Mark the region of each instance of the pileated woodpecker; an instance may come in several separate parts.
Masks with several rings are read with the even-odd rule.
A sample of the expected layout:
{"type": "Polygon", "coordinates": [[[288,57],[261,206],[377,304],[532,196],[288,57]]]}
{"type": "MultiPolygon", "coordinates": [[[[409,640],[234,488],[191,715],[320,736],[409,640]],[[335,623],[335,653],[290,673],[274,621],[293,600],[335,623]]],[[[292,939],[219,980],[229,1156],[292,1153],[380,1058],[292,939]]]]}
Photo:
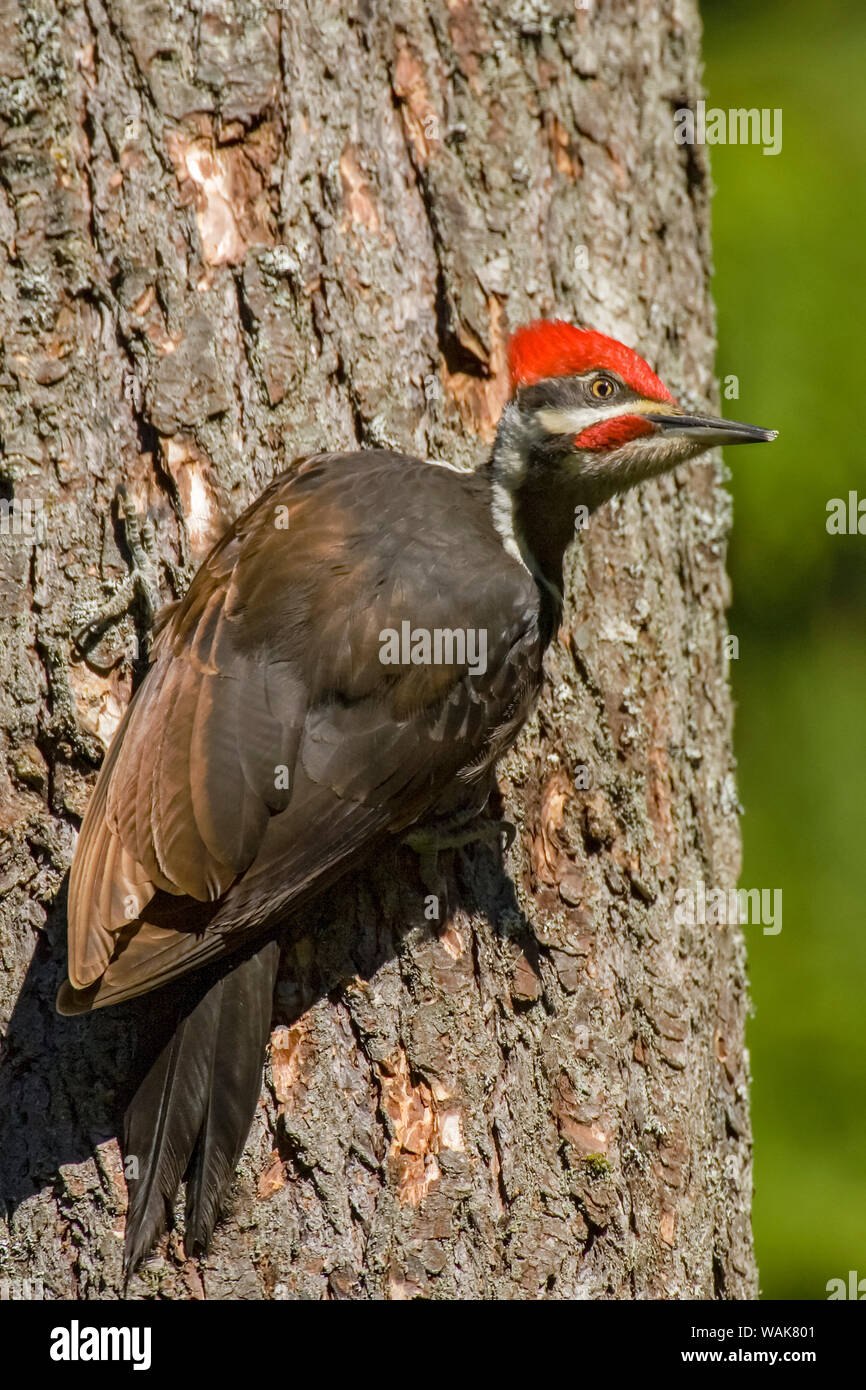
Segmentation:
{"type": "Polygon", "coordinates": [[[577,514],[718,444],[772,440],[775,432],[684,412],[642,357],[609,337],[559,322],[535,322],[510,340],[511,391],[489,461],[473,474],[384,451],[314,455],[276,479],[212,550],[183,598],[162,617],[150,668],[114,737],[82,825],[69,887],[69,978],[57,997],[60,1013],[76,1014],[131,998],[231,955],[236,963],[200,976],[201,987],[137,1091],[124,1120],[123,1152],[136,1158],[126,1228],[126,1267],[131,1270],[160,1235],[183,1176],[187,1179],[185,1245],[188,1253],[205,1251],[254,1114],[268,1037],[278,956],[277,932],[284,919],[388,838],[463,819],[485,806],[498,757],[515,741],[540,686],[543,652],[558,624],[562,601],[562,563],[577,514]]]}

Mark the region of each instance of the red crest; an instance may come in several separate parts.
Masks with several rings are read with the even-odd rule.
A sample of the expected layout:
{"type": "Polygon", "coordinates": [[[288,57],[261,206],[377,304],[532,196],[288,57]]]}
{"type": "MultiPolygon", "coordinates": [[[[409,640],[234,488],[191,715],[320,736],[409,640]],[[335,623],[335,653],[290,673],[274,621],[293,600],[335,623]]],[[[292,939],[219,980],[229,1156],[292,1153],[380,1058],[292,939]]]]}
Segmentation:
{"type": "Polygon", "coordinates": [[[636,352],[613,338],[590,330],[580,329],[561,320],[539,320],[517,330],[509,342],[509,362],[512,390],[551,378],[579,374],[594,369],[607,369],[616,373],[641,396],[661,401],[672,401],[673,397],[664,384],[636,352]]]}

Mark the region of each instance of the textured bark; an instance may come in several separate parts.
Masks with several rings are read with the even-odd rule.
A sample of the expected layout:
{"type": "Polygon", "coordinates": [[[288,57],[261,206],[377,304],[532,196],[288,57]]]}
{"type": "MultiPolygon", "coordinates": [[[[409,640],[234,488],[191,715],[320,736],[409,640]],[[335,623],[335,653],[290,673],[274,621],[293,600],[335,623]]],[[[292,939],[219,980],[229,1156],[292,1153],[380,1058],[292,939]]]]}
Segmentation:
{"type": "MultiPolygon", "coordinates": [[[[0,777],[4,1164],[0,1290],[89,1299],[119,1294],[125,1189],[115,1132],[148,1002],[81,1020],[57,1019],[52,1004],[64,964],[65,876],[96,767],[146,656],[149,598],[175,597],[222,528],[293,458],[309,450],[383,444],[471,466],[485,455],[504,395],[504,337],[521,320],[559,313],[632,342],[690,405],[714,404],[707,172],[701,151],[674,145],[673,109],[699,95],[699,26],[693,0],[611,4],[526,0],[271,1],[4,0],[0,8],[0,276],[5,328],[0,394],[3,497],[42,503],[36,531],[0,535],[0,777]],[[155,528],[158,561],[128,592],[129,558],[114,498],[119,481],[155,528]],[[72,637],[109,607],[81,644],[72,637]]],[[[485,846],[462,851],[450,863],[453,919],[439,932],[429,920],[414,856],[402,850],[332,891],[295,931],[285,950],[262,1102],[236,1182],[233,1208],[203,1266],[187,1261],[176,1233],[130,1286],[133,1297],[736,1298],[753,1295],[743,948],[737,928],[676,926],[672,906],[678,885],[736,883],[739,847],[723,640],[729,508],[716,465],[705,460],[599,511],[574,551],[569,600],[538,715],[500,772],[505,810],[520,832],[504,863],[485,846]]]]}

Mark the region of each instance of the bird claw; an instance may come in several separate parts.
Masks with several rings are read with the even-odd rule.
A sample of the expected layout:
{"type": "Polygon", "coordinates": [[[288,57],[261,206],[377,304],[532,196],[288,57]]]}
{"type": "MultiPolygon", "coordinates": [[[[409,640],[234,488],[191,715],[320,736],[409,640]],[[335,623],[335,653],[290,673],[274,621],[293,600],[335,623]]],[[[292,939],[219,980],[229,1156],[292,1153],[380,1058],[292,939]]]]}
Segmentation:
{"type": "Polygon", "coordinates": [[[468,827],[451,829],[444,827],[438,830],[435,825],[410,831],[403,838],[404,842],[421,856],[432,854],[436,855],[442,850],[463,848],[474,843],[499,844],[503,852],[507,852],[515,841],[517,832],[514,824],[504,819],[493,820],[482,820],[472,823],[468,827]]]}
{"type": "Polygon", "coordinates": [[[511,822],[503,818],[493,824],[497,827],[499,835],[502,837],[500,842],[503,853],[508,853],[514,844],[517,837],[517,827],[511,822]]]}
{"type": "Polygon", "coordinates": [[[140,603],[144,630],[147,635],[152,630],[154,615],[160,605],[159,586],[159,559],[153,522],[146,516],[141,520],[125,486],[121,484],[116,490],[115,499],[118,503],[125,541],[131,562],[129,573],[117,588],[106,606],[73,634],[73,641],[79,654],[86,656],[89,650],[112,625],[127,614],[134,603],[140,603]]]}
{"type": "Polygon", "coordinates": [[[116,495],[122,514],[126,543],[132,560],[131,579],[135,590],[145,607],[147,623],[151,624],[154,614],[160,605],[158,582],[159,562],[155,530],[152,522],[147,515],[140,519],[125,486],[121,484],[117,490],[116,495]]]}
{"type": "Polygon", "coordinates": [[[450,916],[447,880],[439,865],[439,855],[443,850],[464,848],[472,843],[487,843],[500,848],[502,853],[507,853],[516,839],[516,827],[509,821],[502,819],[491,821],[477,821],[464,828],[432,825],[415,829],[403,836],[403,842],[418,854],[420,878],[428,893],[445,909],[439,912],[440,927],[450,916]]]}

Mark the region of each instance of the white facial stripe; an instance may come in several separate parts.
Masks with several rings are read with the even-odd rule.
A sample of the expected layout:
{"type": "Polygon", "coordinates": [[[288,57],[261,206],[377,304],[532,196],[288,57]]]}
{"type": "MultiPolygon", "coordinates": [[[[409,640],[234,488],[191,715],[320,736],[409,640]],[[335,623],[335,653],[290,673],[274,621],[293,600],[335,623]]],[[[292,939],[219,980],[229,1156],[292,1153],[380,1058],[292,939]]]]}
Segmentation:
{"type": "Polygon", "coordinates": [[[529,569],[524,560],[515,534],[513,497],[509,490],[499,482],[494,482],[492,489],[491,506],[493,523],[502,540],[505,550],[525,568],[529,569]]]}
{"type": "Polygon", "coordinates": [[[529,573],[533,575],[537,582],[551,592],[558,603],[562,603],[562,594],[544,575],[534,562],[530,551],[522,547],[515,526],[513,492],[501,483],[494,481],[492,492],[492,517],[494,526],[502,540],[504,549],[529,573]]]}
{"type": "Polygon", "coordinates": [[[549,433],[558,434],[578,435],[585,429],[597,423],[622,416],[647,413],[669,408],[666,403],[638,399],[629,403],[597,408],[589,406],[563,409],[543,408],[536,413],[536,419],[549,433]]]}

